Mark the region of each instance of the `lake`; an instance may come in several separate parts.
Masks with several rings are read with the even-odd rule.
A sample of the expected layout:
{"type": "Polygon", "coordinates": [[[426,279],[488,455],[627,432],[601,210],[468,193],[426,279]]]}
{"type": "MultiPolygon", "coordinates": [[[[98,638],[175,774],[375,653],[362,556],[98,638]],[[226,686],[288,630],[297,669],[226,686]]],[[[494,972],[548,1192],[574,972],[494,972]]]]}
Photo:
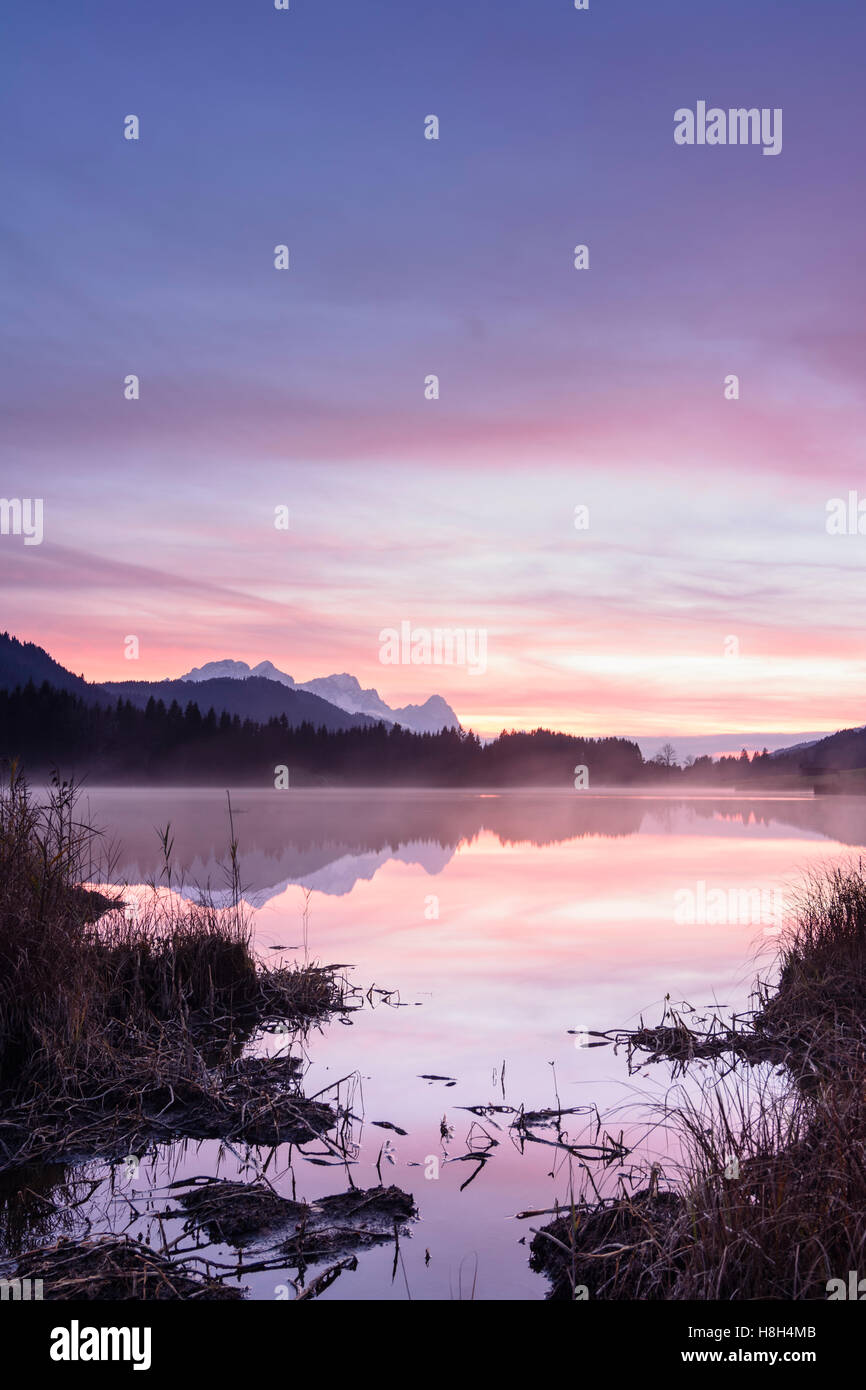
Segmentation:
{"type": "MultiPolygon", "coordinates": [[[[540,1299],[548,1286],[528,1265],[530,1233],[551,1218],[517,1216],[564,1201],[581,1165],[543,1126],[522,1144],[505,1109],[479,1115],[468,1107],[588,1108],[564,1122],[571,1137],[594,1137],[593,1106],[639,1151],[625,1165],[665,1148],[650,1111],[671,1081],[667,1066],[629,1078],[623,1053],[587,1045],[588,1033],[660,1020],[665,997],[727,1012],[746,1007],[757,967],[771,963],[775,939],[801,875],[828,859],[858,855],[866,840],[866,800],[840,797],[666,796],[599,792],[236,791],[231,796],[245,895],[254,911],[257,948],[264,958],[341,963],[362,990],[376,989],[347,1025],[334,1020],[307,1037],[305,1091],[310,1096],[344,1078],[339,1098],[353,1110],[354,1184],[370,1188],[381,1178],[413,1193],[421,1216],[406,1239],[360,1252],[357,1271],[344,1273],[324,1296],[331,1299],[540,1299]]],[[[207,883],[219,897],[229,831],[225,793],[207,790],[90,788],[86,797],[92,817],[116,843],[114,882],[140,885],[160,873],[161,853],[155,829],[171,822],[174,884],[189,897],[207,883]]],[[[269,1156],[206,1142],[166,1146],[143,1162],[137,1178],[92,1162],[64,1175],[77,1192],[88,1178],[98,1184],[73,1219],[97,1231],[121,1224],[146,1232],[169,1203],[165,1184],[191,1174],[251,1175],[269,1156]]],[[[345,1168],[277,1152],[268,1160],[267,1177],[285,1194],[309,1200],[347,1188],[345,1168]]],[[[254,1298],[278,1298],[279,1274],[244,1276],[254,1298]]],[[[617,1172],[597,1166],[597,1180],[608,1189],[617,1172]]],[[[164,1224],[171,1239],[182,1226],[172,1217],[164,1224]]],[[[231,1263],[232,1251],[219,1246],[214,1255],[231,1263]]],[[[263,1044],[273,1052],[282,1041],[274,1035],[263,1044]]]]}

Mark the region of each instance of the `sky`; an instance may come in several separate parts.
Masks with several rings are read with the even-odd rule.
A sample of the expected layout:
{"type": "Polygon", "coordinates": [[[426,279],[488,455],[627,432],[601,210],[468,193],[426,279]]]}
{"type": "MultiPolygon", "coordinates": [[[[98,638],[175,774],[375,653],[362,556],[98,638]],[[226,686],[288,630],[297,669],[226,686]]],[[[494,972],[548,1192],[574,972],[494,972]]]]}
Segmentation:
{"type": "Polygon", "coordinates": [[[296,1],[280,12],[267,0],[157,0],[17,6],[0,34],[2,417],[0,496],[43,499],[42,544],[0,534],[0,625],[92,680],[175,677],[210,659],[270,660],[299,680],[347,670],[395,706],[440,694],[479,733],[547,725],[582,733],[688,737],[816,731],[864,723],[863,555],[855,508],[866,497],[863,294],[865,9],[857,0],[594,1],[582,12],[565,0],[296,1]],[[783,150],[676,145],[674,112],[697,106],[782,108],[783,150]],[[486,634],[485,668],[382,663],[381,631],[402,625],[486,634]],[[827,504],[855,493],[853,534],[828,534],[827,504]],[[577,244],[589,246],[589,269],[574,269],[577,244]],[[124,139],[126,116],[139,116],[139,139],[124,139]],[[139,400],[124,399],[128,375],[139,377],[139,400]],[[289,247],[289,269],[274,267],[278,245],[289,247]],[[424,138],[429,115],[439,118],[439,139],[424,138]],[[739,399],[725,399],[729,375],[739,377],[739,399]],[[429,376],[439,377],[439,399],[424,397],[429,376]]]}

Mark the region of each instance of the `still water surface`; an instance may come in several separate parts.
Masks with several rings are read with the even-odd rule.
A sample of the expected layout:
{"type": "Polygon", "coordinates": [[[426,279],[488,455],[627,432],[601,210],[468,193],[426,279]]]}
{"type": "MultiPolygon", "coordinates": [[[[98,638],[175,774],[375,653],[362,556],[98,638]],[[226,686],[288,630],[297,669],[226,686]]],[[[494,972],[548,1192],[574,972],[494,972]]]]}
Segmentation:
{"type": "MultiPolygon", "coordinates": [[[[866,841],[866,801],[855,798],[696,796],[689,799],[616,793],[268,792],[238,790],[231,796],[247,900],[254,909],[257,948],[268,961],[304,959],[303,892],[310,889],[306,947],[311,961],[347,963],[354,983],[398,991],[399,1007],[380,1002],[353,1015],[350,1027],[332,1021],[307,1039],[306,1095],[350,1074],[359,1152],[352,1174],[357,1187],[374,1186],[382,1145],[389,1141],[394,1163],[380,1159],[383,1179],[413,1193],[421,1215],[394,1258],[394,1245],[361,1252],[357,1271],[342,1275],[323,1297],[336,1299],[476,1298],[544,1298],[547,1283],[528,1268],[530,1231],[550,1218],[516,1219],[520,1211],[550,1207],[567,1196],[573,1159],[548,1143],[514,1143],[509,1114],[474,1115],[469,1106],[595,1106],[646,1153],[664,1143],[647,1110],[670,1082],[665,1068],[630,1079],[623,1057],[607,1047],[587,1048],[573,1032],[659,1022],[665,996],[727,1011],[746,1006],[756,969],[772,960],[775,920],[762,905],[786,903],[803,872],[825,860],[858,854],[866,841]],[[703,912],[710,920],[687,920],[687,903],[720,902],[718,891],[749,910],[703,912]],[[461,1191],[476,1165],[455,1159],[494,1140],[488,1161],[461,1191]],[[438,1177],[424,1177],[431,1157],[439,1158],[438,1177]],[[443,1148],[441,1125],[454,1131],[443,1148]],[[405,1137],[373,1122],[398,1125],[405,1137]]],[[[116,881],[139,885],[160,872],[157,828],[172,823],[176,880],[190,896],[207,882],[219,893],[229,834],[225,795],[214,791],[90,789],[91,815],[118,844],[116,881]]],[[[116,1224],[131,1195],[143,1214],[164,1205],[163,1184],[189,1174],[237,1175],[248,1155],[205,1143],[170,1146],[143,1164],[136,1183],[103,1184],[86,1207],[96,1230],[116,1224]]],[[[276,1153],[267,1175],[286,1194],[310,1200],[347,1187],[345,1170],[309,1162],[296,1152],[291,1173],[276,1153]]],[[[269,1272],[244,1279],[255,1298],[274,1298],[280,1275],[269,1272]]],[[[574,1115],[566,1123],[571,1136],[585,1135],[586,1120],[574,1115]]]]}

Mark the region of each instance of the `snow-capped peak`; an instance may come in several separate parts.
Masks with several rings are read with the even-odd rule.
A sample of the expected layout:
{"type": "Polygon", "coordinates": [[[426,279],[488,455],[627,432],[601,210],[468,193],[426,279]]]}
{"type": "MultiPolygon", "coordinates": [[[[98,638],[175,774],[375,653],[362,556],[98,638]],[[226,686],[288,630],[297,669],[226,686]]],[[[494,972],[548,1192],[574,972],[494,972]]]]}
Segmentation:
{"type": "Polygon", "coordinates": [[[198,668],[194,668],[179,679],[197,682],[220,678],[247,679],[251,673],[250,667],[246,662],[229,659],[222,659],[209,662],[198,668]]]}
{"type": "Polygon", "coordinates": [[[292,677],[266,660],[251,668],[247,662],[227,659],[205,663],[180,678],[185,681],[198,682],[221,678],[244,680],[255,677],[271,680],[292,689],[314,694],[347,713],[367,715],[390,723],[397,723],[415,732],[436,732],[445,727],[460,727],[457,717],[442,696],[433,695],[422,704],[393,708],[386,704],[375,689],[363,689],[357,678],[346,672],[297,683],[292,677]]]}

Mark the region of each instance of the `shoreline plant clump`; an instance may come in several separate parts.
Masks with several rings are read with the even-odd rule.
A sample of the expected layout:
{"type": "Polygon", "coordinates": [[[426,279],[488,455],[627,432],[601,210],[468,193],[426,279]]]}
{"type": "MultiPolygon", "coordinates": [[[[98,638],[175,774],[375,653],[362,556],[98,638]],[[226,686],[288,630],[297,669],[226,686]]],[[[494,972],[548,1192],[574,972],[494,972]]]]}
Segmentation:
{"type": "Polygon", "coordinates": [[[14,766],[0,794],[0,1169],[69,1152],[129,1152],[131,1140],[177,1133],[246,1137],[257,1143],[321,1132],[335,1121],[331,1107],[304,1101],[297,1078],[285,1072],[285,1059],[251,1069],[239,1051],[256,1029],[273,1024],[288,1034],[347,1007],[347,987],[331,968],[313,965],[267,968],[253,954],[251,920],[240,893],[236,840],[230,840],[232,890],[228,907],[216,907],[212,901],[186,902],[169,888],[153,886],[145,901],[130,905],[88,887],[105,870],[100,833],[77,816],[78,788],[55,780],[45,798],[37,799],[14,766]]]}
{"type": "Polygon", "coordinates": [[[628,1050],[630,1067],[636,1058],[672,1062],[679,1076],[702,1068],[699,1092],[681,1085],[669,1094],[658,1120],[670,1131],[680,1154],[671,1183],[655,1163],[643,1185],[603,1199],[591,1184],[532,1239],[532,1265],[552,1280],[551,1297],[623,1300],[806,1300],[831,1298],[852,1269],[866,1275],[866,882],[862,862],[845,862],[808,877],[779,943],[777,984],[758,983],[754,1011],[725,1025],[715,1018],[708,1028],[692,1028],[681,1012],[667,1012],[661,1026],[598,1036],[628,1050]]]}

